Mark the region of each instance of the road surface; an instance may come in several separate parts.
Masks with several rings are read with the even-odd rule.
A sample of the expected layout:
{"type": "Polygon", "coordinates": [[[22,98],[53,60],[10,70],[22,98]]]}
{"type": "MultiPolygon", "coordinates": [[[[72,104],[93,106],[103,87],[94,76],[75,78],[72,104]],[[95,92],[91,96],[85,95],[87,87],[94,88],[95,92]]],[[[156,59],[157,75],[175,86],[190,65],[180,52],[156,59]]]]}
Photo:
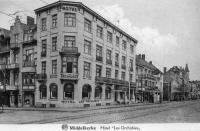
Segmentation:
{"type": "Polygon", "coordinates": [[[109,107],[101,109],[92,109],[88,108],[88,110],[54,111],[17,111],[11,110],[3,112],[5,113],[0,113],[0,124],[35,124],[58,123],[68,123],[91,124],[108,124],[115,123],[113,124],[120,123],[178,123],[186,123],[200,123],[200,100],[196,100],[194,101],[173,102],[160,104],[140,105],[138,106],[132,105],[124,107],[109,107]]]}

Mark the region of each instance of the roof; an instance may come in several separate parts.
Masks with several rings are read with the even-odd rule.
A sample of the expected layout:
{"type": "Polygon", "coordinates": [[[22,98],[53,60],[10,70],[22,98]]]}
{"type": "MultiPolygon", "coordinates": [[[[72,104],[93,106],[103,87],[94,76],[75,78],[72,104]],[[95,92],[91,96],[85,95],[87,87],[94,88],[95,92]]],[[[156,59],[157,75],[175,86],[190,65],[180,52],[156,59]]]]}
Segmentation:
{"type": "Polygon", "coordinates": [[[81,7],[88,11],[89,12],[93,15],[97,16],[98,18],[99,19],[105,22],[110,25],[110,26],[114,28],[124,35],[128,37],[137,44],[138,42],[137,40],[128,34],[118,27],[113,24],[109,21],[107,20],[103,17],[88,7],[86,6],[81,2],[64,1],[63,1],[59,1],[55,2],[51,4],[49,4],[45,6],[38,8],[34,10],[36,14],[37,13],[41,11],[43,11],[56,6],[58,5],[67,4],[81,7]]]}
{"type": "Polygon", "coordinates": [[[188,72],[189,72],[188,64],[186,64],[185,71],[188,72]]]}
{"type": "Polygon", "coordinates": [[[150,64],[150,63],[146,61],[141,58],[140,59],[137,55],[136,57],[136,65],[146,67],[154,71],[155,74],[162,73],[159,69],[152,64],[150,64]]]}

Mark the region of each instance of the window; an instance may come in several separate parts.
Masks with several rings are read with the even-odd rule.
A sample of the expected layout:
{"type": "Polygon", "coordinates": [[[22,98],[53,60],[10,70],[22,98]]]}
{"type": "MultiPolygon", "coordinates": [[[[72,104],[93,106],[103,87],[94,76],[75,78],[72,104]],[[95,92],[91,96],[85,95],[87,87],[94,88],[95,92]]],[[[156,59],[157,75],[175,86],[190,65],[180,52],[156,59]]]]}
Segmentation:
{"type": "Polygon", "coordinates": [[[75,57],[69,56],[65,56],[63,57],[62,58],[62,73],[72,73],[76,74],[78,71],[78,59],[75,57]]]}
{"type": "Polygon", "coordinates": [[[124,56],[122,56],[122,66],[125,66],[126,64],[126,57],[124,56]]]}
{"type": "Polygon", "coordinates": [[[133,74],[130,74],[129,78],[130,80],[130,82],[132,82],[133,76],[133,74]]]}
{"type": "Polygon", "coordinates": [[[75,27],[76,25],[76,14],[72,13],[65,13],[64,16],[64,26],[68,26],[75,27]]]}
{"type": "Polygon", "coordinates": [[[125,72],[121,72],[121,80],[125,80],[125,72]]]}
{"type": "Polygon", "coordinates": [[[106,78],[111,78],[111,68],[106,68],[106,78]]]}
{"type": "Polygon", "coordinates": [[[105,90],[105,98],[107,99],[111,99],[111,88],[110,87],[106,87],[105,90]]]}
{"type": "Polygon", "coordinates": [[[72,48],[75,47],[75,36],[64,36],[64,47],[68,47],[72,48]]]}
{"type": "Polygon", "coordinates": [[[52,60],[52,74],[57,74],[57,60],[52,60]]]}
{"type": "Polygon", "coordinates": [[[52,51],[56,51],[57,49],[57,37],[52,37],[52,51]]]}
{"type": "Polygon", "coordinates": [[[132,45],[130,45],[130,50],[132,55],[134,52],[134,46],[132,45]]]}
{"type": "Polygon", "coordinates": [[[117,70],[115,70],[115,79],[118,79],[119,71],[117,70]]]}
{"type": "Polygon", "coordinates": [[[133,61],[134,60],[130,59],[130,64],[129,62],[130,66],[129,64],[130,68],[130,71],[133,71],[133,61]]]}
{"type": "Polygon", "coordinates": [[[99,26],[97,26],[97,37],[102,38],[103,38],[103,28],[99,26]]]}
{"type": "Polygon", "coordinates": [[[54,83],[50,85],[50,99],[57,99],[58,95],[58,89],[57,84],[54,83]]]}
{"type": "Polygon", "coordinates": [[[119,54],[117,53],[115,53],[115,66],[117,66],[118,68],[119,64],[119,54]]]}
{"type": "Polygon", "coordinates": [[[111,50],[107,49],[106,55],[106,59],[109,60],[111,60],[111,52],[112,54],[111,50]]]}
{"type": "Polygon", "coordinates": [[[57,26],[57,14],[56,14],[52,16],[52,28],[56,28],[57,26]]]}
{"type": "Polygon", "coordinates": [[[46,61],[44,61],[40,64],[42,64],[42,73],[45,74],[46,72],[46,61]]]}
{"type": "Polygon", "coordinates": [[[91,55],[91,42],[86,40],[84,40],[84,53],[91,55]]]}
{"type": "Polygon", "coordinates": [[[68,100],[73,99],[74,99],[74,88],[73,84],[65,84],[64,89],[64,96],[63,94],[65,100],[66,99],[70,99],[68,100]]]}
{"type": "Polygon", "coordinates": [[[101,99],[102,93],[102,87],[101,86],[97,86],[96,88],[95,86],[95,98],[100,99],[101,99]]]}
{"type": "Polygon", "coordinates": [[[86,62],[84,62],[84,74],[83,72],[84,77],[88,78],[92,77],[90,75],[90,63],[86,62]]]}
{"type": "Polygon", "coordinates": [[[82,91],[82,99],[90,99],[91,93],[92,90],[90,85],[88,84],[87,84],[83,86],[82,91]]]}
{"type": "Polygon", "coordinates": [[[40,85],[39,89],[40,91],[40,99],[45,99],[47,96],[47,89],[46,85],[42,85],[44,84],[40,85]]]}
{"type": "Polygon", "coordinates": [[[96,75],[97,77],[101,77],[102,67],[103,66],[97,65],[96,66],[96,75]]]}
{"type": "Polygon", "coordinates": [[[108,31],[107,32],[107,41],[110,43],[112,43],[112,33],[108,31]]]}
{"type": "Polygon", "coordinates": [[[84,23],[84,30],[91,33],[91,21],[85,18],[84,23]]]}
{"type": "Polygon", "coordinates": [[[126,50],[126,41],[124,39],[122,42],[122,49],[125,50],[126,50]]]}
{"type": "Polygon", "coordinates": [[[101,61],[103,61],[102,54],[102,47],[98,45],[96,47],[96,60],[101,61]]]}
{"type": "Polygon", "coordinates": [[[116,46],[119,47],[120,41],[119,42],[119,38],[120,37],[116,36],[116,46]]]}
{"type": "Polygon", "coordinates": [[[42,18],[41,21],[41,30],[44,31],[46,30],[46,18],[42,18]]]}
{"type": "Polygon", "coordinates": [[[19,42],[19,34],[14,34],[14,42],[17,43],[19,42]]]}
{"type": "Polygon", "coordinates": [[[24,59],[26,61],[33,61],[34,59],[34,50],[32,49],[27,49],[25,50],[24,59]]]}
{"type": "Polygon", "coordinates": [[[23,85],[34,85],[35,83],[35,74],[29,73],[24,73],[22,74],[23,78],[23,85]]]}
{"type": "Polygon", "coordinates": [[[46,55],[46,51],[47,45],[46,44],[46,40],[42,40],[42,48],[41,57],[45,57],[46,55]]]}

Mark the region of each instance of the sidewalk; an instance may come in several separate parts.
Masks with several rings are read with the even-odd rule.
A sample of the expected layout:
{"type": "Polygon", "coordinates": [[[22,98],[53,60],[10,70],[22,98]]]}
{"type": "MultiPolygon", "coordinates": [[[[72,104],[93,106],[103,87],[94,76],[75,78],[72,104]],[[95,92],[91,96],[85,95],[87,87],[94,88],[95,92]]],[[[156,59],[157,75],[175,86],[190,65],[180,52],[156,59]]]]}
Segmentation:
{"type": "Polygon", "coordinates": [[[4,107],[3,110],[6,111],[6,110],[9,111],[9,110],[14,111],[49,111],[64,112],[76,112],[80,111],[95,110],[105,109],[110,108],[108,109],[113,108],[127,107],[134,106],[132,107],[137,106],[142,106],[149,105],[162,104],[169,103],[167,102],[163,102],[161,103],[141,103],[125,104],[127,105],[121,104],[117,105],[103,106],[86,107],[77,107],[61,108],[45,108],[29,107],[4,107]]]}

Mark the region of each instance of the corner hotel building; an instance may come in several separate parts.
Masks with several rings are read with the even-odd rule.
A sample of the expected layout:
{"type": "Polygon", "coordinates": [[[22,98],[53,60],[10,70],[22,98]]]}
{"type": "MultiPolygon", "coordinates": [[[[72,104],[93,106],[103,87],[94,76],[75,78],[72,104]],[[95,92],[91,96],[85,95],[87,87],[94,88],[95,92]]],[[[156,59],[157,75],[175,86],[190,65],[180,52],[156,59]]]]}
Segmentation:
{"type": "Polygon", "coordinates": [[[37,42],[38,40],[37,49],[37,72],[35,96],[35,105],[39,107],[80,107],[109,105],[131,101],[135,102],[135,93],[136,89],[135,78],[135,61],[137,40],[132,37],[83,4],[78,2],[58,1],[35,10],[37,22],[37,42]],[[129,93],[131,97],[129,99],[129,93]]]}

